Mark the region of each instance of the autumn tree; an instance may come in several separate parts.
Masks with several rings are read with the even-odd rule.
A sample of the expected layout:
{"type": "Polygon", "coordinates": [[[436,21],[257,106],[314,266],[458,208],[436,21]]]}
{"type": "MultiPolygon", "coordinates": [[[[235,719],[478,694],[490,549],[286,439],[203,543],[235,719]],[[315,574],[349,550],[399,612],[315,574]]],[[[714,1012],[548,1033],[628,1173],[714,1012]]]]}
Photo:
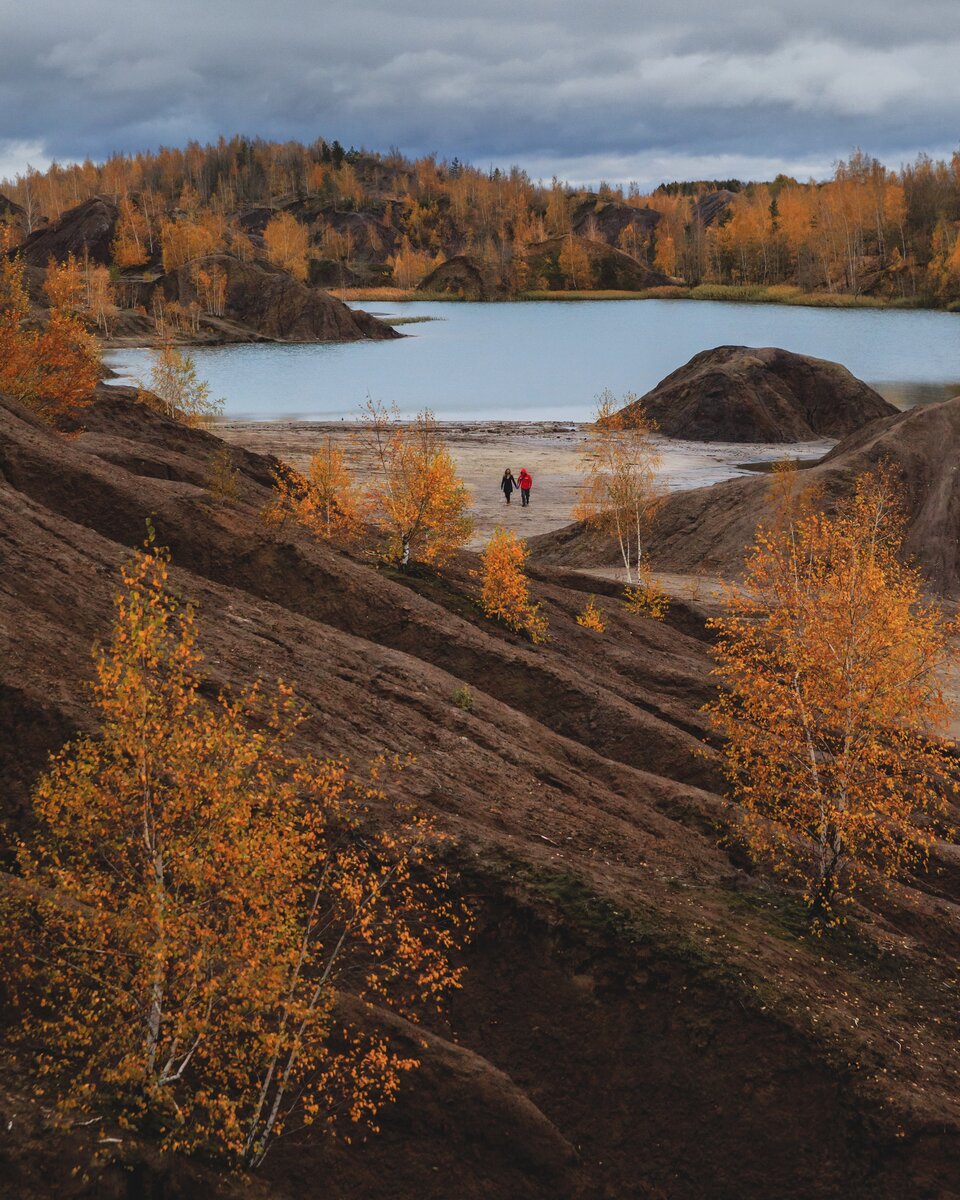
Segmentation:
{"type": "Polygon", "coordinates": [[[76,297],[74,281],[64,282],[59,292],[53,288],[56,299],[42,330],[28,328],[30,306],[24,279],[24,268],[19,256],[7,256],[0,236],[0,391],[31,408],[45,420],[53,423],[62,418],[73,418],[89,403],[100,374],[100,354],[95,339],[87,332],[75,311],[76,297]]]}
{"type": "Polygon", "coordinates": [[[626,394],[621,405],[607,388],[598,398],[594,421],[589,428],[581,463],[583,478],[573,516],[606,535],[616,537],[623,562],[627,586],[637,583],[647,532],[659,498],[656,476],[661,458],[652,439],[654,427],[642,416],[635,395],[626,394]]]}
{"type": "Polygon", "coordinates": [[[33,792],[34,832],[19,848],[20,885],[4,892],[4,983],[20,1019],[24,1046],[37,1054],[36,1086],[68,1115],[107,1115],[160,1134],[166,1149],[210,1152],[246,1167],[259,1166],[277,1134],[305,1124],[370,1123],[416,1061],[397,1052],[367,1013],[360,1028],[339,996],[345,983],[363,999],[415,1020],[457,985],[459,971],[450,964],[461,915],[432,859],[438,836],[423,819],[386,799],[375,765],[367,781],[353,780],[348,763],[303,757],[293,744],[304,714],[286,685],[208,700],[194,612],[170,587],[168,556],[151,543],[123,568],[110,642],[95,655],[94,706],[100,725],[97,737],[80,737],[56,754],[33,792]],[[370,804],[387,816],[387,829],[372,824],[370,804]]]}
{"type": "Polygon", "coordinates": [[[402,422],[397,409],[389,410],[380,403],[368,398],[363,414],[376,468],[371,487],[371,507],[374,520],[387,538],[387,557],[403,566],[412,560],[439,567],[467,542],[474,527],[468,512],[471,499],[431,412],[423,411],[411,423],[402,422]]]}
{"type": "Polygon", "coordinates": [[[211,398],[209,384],[199,379],[194,359],[168,342],[153,354],[150,376],[146,381],[139,381],[140,400],[150,406],[158,407],[167,415],[193,426],[208,424],[223,411],[224,400],[211,398]]]}
{"type": "Polygon", "coordinates": [[[574,289],[585,287],[590,288],[592,281],[592,270],[589,256],[581,241],[569,233],[564,239],[558,258],[558,266],[567,284],[574,289]]]}
{"type": "Polygon", "coordinates": [[[347,450],[333,445],[332,439],[328,436],[323,446],[311,456],[306,474],[302,474],[286,463],[281,462],[274,474],[274,498],[265,513],[267,525],[282,524],[288,517],[302,525],[317,537],[327,541],[348,542],[359,538],[362,532],[366,506],[359,501],[347,450]]]}
{"type": "Polygon", "coordinates": [[[514,532],[497,526],[482,555],[481,608],[487,617],[501,621],[508,627],[529,637],[532,642],[541,643],[547,641],[548,625],[546,617],[539,612],[539,605],[531,603],[525,565],[529,551],[525,540],[518,538],[514,532]]]}
{"type": "Polygon", "coordinates": [[[722,758],[733,796],[741,805],[745,836],[752,851],[802,879],[807,900],[821,919],[837,920],[837,901],[870,879],[894,877],[923,864],[932,837],[916,815],[938,811],[953,771],[949,748],[939,735],[948,713],[942,690],[942,673],[947,661],[947,625],[940,611],[923,600],[919,573],[900,559],[904,516],[895,501],[896,480],[886,468],[859,478],[855,493],[831,515],[795,501],[777,506],[782,518],[760,531],[748,561],[743,585],[728,596],[725,613],[711,623],[717,635],[715,672],[722,690],[709,708],[715,729],[724,736],[722,758]]]}
{"type": "Polygon", "coordinates": [[[203,266],[196,262],[193,281],[196,288],[199,305],[208,313],[217,317],[222,317],[225,311],[227,295],[228,281],[227,271],[219,264],[214,263],[203,266]]]}
{"type": "Polygon", "coordinates": [[[191,216],[172,220],[164,219],[161,223],[161,238],[162,260],[164,271],[172,271],[196,259],[216,254],[224,250],[226,237],[226,223],[222,215],[209,210],[202,210],[191,216]]]}
{"type": "Polygon", "coordinates": [[[131,268],[143,266],[150,260],[150,228],[148,218],[129,196],[122,196],[118,203],[118,220],[111,251],[114,263],[121,268],[131,268]]]}
{"type": "Polygon", "coordinates": [[[288,271],[296,278],[303,281],[307,278],[307,257],[309,249],[309,231],[291,213],[282,212],[270,219],[263,231],[267,257],[270,261],[288,271]]]}

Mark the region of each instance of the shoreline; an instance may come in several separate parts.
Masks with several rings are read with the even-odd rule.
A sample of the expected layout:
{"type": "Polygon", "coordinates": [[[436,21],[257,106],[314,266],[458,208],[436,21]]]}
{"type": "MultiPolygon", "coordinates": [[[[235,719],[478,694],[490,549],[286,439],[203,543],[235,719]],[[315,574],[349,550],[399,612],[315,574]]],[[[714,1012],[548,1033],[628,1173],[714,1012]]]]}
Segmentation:
{"type": "MultiPolygon", "coordinates": [[[[471,495],[471,514],[477,524],[468,548],[480,549],[499,524],[526,538],[551,532],[570,523],[581,479],[581,457],[588,423],[569,421],[480,420],[437,420],[437,426],[471,495]],[[522,508],[517,497],[508,507],[498,486],[506,466],[516,475],[525,466],[535,479],[529,508],[522,508]]],[[[695,442],[656,436],[653,440],[662,460],[656,477],[665,491],[688,490],[746,476],[767,464],[787,458],[803,461],[818,459],[836,444],[832,439],[790,444],[695,442]]],[[[374,474],[373,447],[364,437],[365,427],[362,421],[247,421],[226,419],[214,423],[210,429],[228,443],[283,459],[299,470],[306,470],[310,455],[328,438],[350,452],[357,488],[364,492],[374,474]]]]}
{"type": "Polygon", "coordinates": [[[702,284],[695,287],[681,285],[633,291],[604,289],[582,290],[537,290],[510,296],[495,296],[484,299],[411,289],[369,288],[340,288],[328,289],[330,295],[346,303],[469,303],[492,304],[552,302],[557,303],[639,301],[651,300],[726,303],[765,306],[824,308],[840,310],[915,311],[942,312],[949,315],[960,315],[960,304],[954,302],[948,305],[934,304],[922,298],[883,298],[824,292],[804,292],[790,285],[736,285],[702,284]]]}

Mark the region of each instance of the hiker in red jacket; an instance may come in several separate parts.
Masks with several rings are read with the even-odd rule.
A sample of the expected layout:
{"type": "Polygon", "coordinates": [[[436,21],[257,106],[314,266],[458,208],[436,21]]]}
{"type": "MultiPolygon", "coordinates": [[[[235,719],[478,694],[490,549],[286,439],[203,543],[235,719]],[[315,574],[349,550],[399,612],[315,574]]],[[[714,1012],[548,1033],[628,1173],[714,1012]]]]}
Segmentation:
{"type": "Polygon", "coordinates": [[[521,469],[517,481],[521,496],[522,507],[529,506],[530,490],[532,486],[532,476],[528,473],[526,469],[521,469]]]}

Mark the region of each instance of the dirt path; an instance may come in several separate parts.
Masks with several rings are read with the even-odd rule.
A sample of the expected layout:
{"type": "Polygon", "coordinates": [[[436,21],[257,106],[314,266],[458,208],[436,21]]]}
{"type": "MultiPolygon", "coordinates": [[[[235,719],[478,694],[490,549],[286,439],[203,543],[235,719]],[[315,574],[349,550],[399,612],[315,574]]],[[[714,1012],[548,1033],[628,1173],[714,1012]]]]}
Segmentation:
{"type": "MultiPolygon", "coordinates": [[[[569,523],[580,476],[580,464],[585,434],[583,426],[559,422],[440,422],[440,426],[459,471],[472,494],[476,529],[471,548],[483,546],[498,523],[526,537],[547,533],[569,523]],[[508,508],[498,485],[506,466],[516,475],[525,467],[534,478],[530,507],[523,509],[516,494],[508,508]]],[[[660,474],[662,485],[669,490],[699,487],[741,474],[746,463],[769,462],[787,456],[801,459],[821,456],[833,443],[827,442],[786,446],[697,443],[658,439],[663,459],[660,474]]],[[[318,423],[286,422],[224,422],[215,429],[225,440],[258,452],[274,454],[302,470],[311,455],[327,437],[353,448],[358,487],[364,487],[373,470],[373,459],[361,425],[350,422],[318,423]]]]}

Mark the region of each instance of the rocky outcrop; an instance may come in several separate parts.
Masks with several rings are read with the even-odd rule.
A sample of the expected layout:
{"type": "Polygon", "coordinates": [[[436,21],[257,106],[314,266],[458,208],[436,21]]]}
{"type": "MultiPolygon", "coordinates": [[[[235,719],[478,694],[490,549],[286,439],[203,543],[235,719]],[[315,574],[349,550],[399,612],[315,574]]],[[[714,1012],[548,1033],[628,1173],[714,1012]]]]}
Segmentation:
{"type": "Polygon", "coordinates": [[[51,259],[61,264],[71,254],[78,259],[88,258],[99,265],[111,265],[111,244],[114,238],[118,215],[117,205],[109,197],[95,196],[66,212],[57,220],[33,232],[19,249],[22,257],[29,265],[46,268],[51,259]]]}
{"type": "Polygon", "coordinates": [[[196,278],[198,269],[218,268],[226,273],[227,280],[224,316],[232,324],[271,340],[290,341],[354,341],[364,339],[388,339],[402,336],[391,327],[365,312],[353,310],[326,292],[302,283],[282,269],[264,261],[243,262],[229,254],[210,256],[166,274],[156,284],[167,300],[186,305],[197,299],[196,278]]]}
{"type": "Polygon", "coordinates": [[[666,436],[700,441],[790,443],[826,437],[842,437],[879,418],[894,414],[897,410],[840,364],[793,353],[781,349],[722,346],[698,354],[641,398],[635,405],[666,436]]]}
{"type": "Polygon", "coordinates": [[[456,296],[462,299],[481,301],[489,299],[495,290],[491,281],[487,279],[477,261],[466,255],[457,255],[447,260],[428,274],[417,287],[418,291],[456,296]]]}
{"type": "Polygon", "coordinates": [[[599,239],[616,246],[624,230],[630,227],[634,230],[639,242],[646,242],[661,219],[661,213],[648,207],[639,208],[617,201],[603,199],[591,193],[575,206],[571,215],[571,223],[574,233],[595,240],[599,239]]]}
{"type": "Polygon", "coordinates": [[[16,229],[24,229],[25,210],[19,205],[0,192],[0,222],[8,223],[16,229]]]}

